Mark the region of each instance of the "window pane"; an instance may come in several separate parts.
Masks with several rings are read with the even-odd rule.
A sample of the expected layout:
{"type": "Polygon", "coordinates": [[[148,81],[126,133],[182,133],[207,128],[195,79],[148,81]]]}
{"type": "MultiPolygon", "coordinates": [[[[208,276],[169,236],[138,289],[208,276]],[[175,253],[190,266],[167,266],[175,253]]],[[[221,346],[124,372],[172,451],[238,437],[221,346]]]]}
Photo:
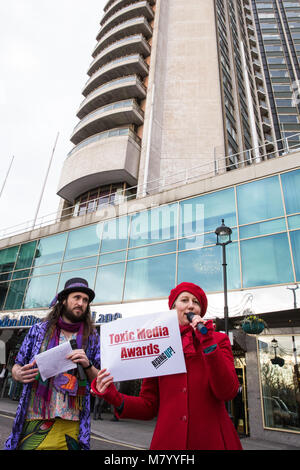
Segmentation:
{"type": "Polygon", "coordinates": [[[282,184],[284,196],[285,200],[286,210],[288,214],[300,212],[300,170],[296,170],[291,172],[285,173],[281,175],[282,184]]]}
{"type": "Polygon", "coordinates": [[[0,272],[4,272],[13,270],[17,255],[18,254],[19,246],[13,246],[15,247],[8,248],[0,251],[0,272]]]}
{"type": "Polygon", "coordinates": [[[124,298],[126,300],[144,299],[165,297],[169,295],[170,291],[175,285],[176,259],[176,254],[168,255],[156,257],[133,261],[127,263],[126,280],[124,298]]]}
{"type": "Polygon", "coordinates": [[[109,221],[104,224],[103,229],[101,248],[101,253],[106,252],[110,252],[127,248],[128,239],[129,221],[129,217],[123,217],[121,218],[113,219],[109,221]]]}
{"type": "MultiPolygon", "coordinates": [[[[222,256],[222,250],[220,246],[214,246],[201,249],[184,252],[178,254],[178,283],[185,282],[192,282],[198,284],[207,292],[223,291],[223,285],[222,256]]],[[[241,284],[240,279],[240,267],[238,249],[237,243],[232,243],[226,247],[227,265],[227,275],[228,289],[235,289],[240,288],[241,284]]]]}
{"type": "Polygon", "coordinates": [[[299,364],[300,338],[298,335],[290,336],[286,335],[274,336],[270,336],[264,335],[262,340],[258,340],[259,360],[264,418],[264,425],[269,428],[284,429],[290,431],[300,431],[299,412],[299,407],[297,401],[297,394],[298,390],[295,384],[297,381],[297,372],[295,369],[295,358],[293,351],[297,354],[296,363],[299,364]],[[273,339],[277,340],[276,356],[276,360],[282,360],[281,365],[272,362],[275,358],[275,350],[272,344],[273,339]]]}
{"type": "Polygon", "coordinates": [[[60,272],[61,268],[61,264],[59,263],[60,264],[47,265],[39,267],[36,267],[31,270],[31,276],[38,276],[43,275],[56,273],[60,272]]]}
{"type": "Polygon", "coordinates": [[[96,256],[97,257],[92,257],[80,259],[78,260],[70,261],[63,263],[62,267],[62,271],[66,271],[75,270],[91,266],[96,266],[97,264],[98,257],[96,256]]]}
{"type": "Polygon", "coordinates": [[[292,248],[294,262],[296,274],[296,277],[297,281],[300,281],[300,231],[292,231],[294,232],[290,232],[290,236],[292,248]]]}
{"type": "Polygon", "coordinates": [[[37,241],[33,241],[35,242],[31,242],[21,245],[21,246],[17,260],[16,264],[15,269],[20,269],[27,268],[31,267],[34,255],[37,241]]]}
{"type": "Polygon", "coordinates": [[[123,286],[125,267],[125,263],[121,263],[117,264],[109,265],[99,267],[96,280],[96,285],[95,289],[96,295],[94,302],[97,303],[120,302],[122,299],[123,286]]]}
{"type": "Polygon", "coordinates": [[[0,283],[0,310],[4,309],[3,308],[4,303],[9,286],[9,282],[2,282],[4,283],[0,283]]]}
{"type": "Polygon", "coordinates": [[[246,226],[240,227],[240,238],[248,238],[257,236],[261,235],[265,235],[282,231],[286,231],[285,219],[281,219],[271,220],[271,221],[254,224],[246,226]]]}
{"type": "Polygon", "coordinates": [[[58,235],[45,238],[44,239],[40,239],[38,243],[34,261],[33,266],[38,266],[60,262],[63,256],[67,235],[67,233],[63,233],[58,235]]]}
{"type": "Polygon", "coordinates": [[[66,260],[68,259],[79,258],[92,255],[97,254],[99,250],[99,230],[98,223],[94,225],[88,226],[80,229],[74,230],[69,233],[66,251],[64,259],[66,260]]]}
{"type": "Polygon", "coordinates": [[[108,264],[116,262],[125,261],[126,257],[126,252],[125,250],[123,251],[119,251],[111,253],[105,254],[101,254],[100,257],[99,264],[101,265],[108,264]]]}
{"type": "Polygon", "coordinates": [[[175,241],[171,241],[173,242],[166,242],[164,243],[151,245],[139,248],[134,249],[130,249],[128,252],[128,259],[142,258],[145,257],[176,251],[177,247],[177,242],[175,241]]]}
{"type": "Polygon", "coordinates": [[[292,216],[288,217],[288,223],[289,229],[295,229],[300,228],[300,215],[295,215],[297,216],[292,216]]]}
{"type": "Polygon", "coordinates": [[[225,224],[231,227],[236,226],[236,220],[235,201],[234,188],[225,190],[180,202],[180,232],[179,236],[183,237],[194,234],[213,231],[214,232],[217,227],[221,225],[221,220],[225,218],[225,224]]]}
{"type": "Polygon", "coordinates": [[[145,245],[176,238],[177,234],[177,213],[178,207],[176,203],[171,205],[163,206],[155,209],[138,213],[132,216],[130,235],[130,247],[145,245]]]}
{"type": "Polygon", "coordinates": [[[24,295],[28,279],[25,279],[16,281],[10,283],[10,285],[5,305],[5,310],[21,309],[24,295]]]}
{"type": "Polygon", "coordinates": [[[51,275],[31,278],[28,283],[27,291],[25,296],[24,307],[22,308],[34,308],[49,307],[50,302],[53,300],[57,291],[58,274],[51,275]]]}
{"type": "Polygon", "coordinates": [[[283,216],[284,214],[279,181],[278,177],[276,175],[275,177],[267,178],[238,186],[237,189],[237,199],[239,215],[239,222],[241,225],[261,220],[283,216]]]}
{"type": "Polygon", "coordinates": [[[293,282],[293,274],[287,233],[247,240],[241,242],[241,252],[243,276],[243,287],[248,287],[278,284],[288,282],[293,282]]]}

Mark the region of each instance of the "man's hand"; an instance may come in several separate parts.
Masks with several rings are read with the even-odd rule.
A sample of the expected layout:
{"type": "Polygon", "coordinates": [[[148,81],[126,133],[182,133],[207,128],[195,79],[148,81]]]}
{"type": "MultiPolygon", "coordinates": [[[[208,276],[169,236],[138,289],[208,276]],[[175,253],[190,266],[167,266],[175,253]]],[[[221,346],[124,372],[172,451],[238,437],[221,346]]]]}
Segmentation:
{"type": "Polygon", "coordinates": [[[17,381],[25,384],[30,383],[34,381],[39,371],[37,367],[33,367],[37,365],[35,359],[32,363],[22,366],[18,365],[20,364],[15,364],[12,369],[12,377],[17,381]]]}
{"type": "Polygon", "coordinates": [[[86,355],[85,351],[82,349],[75,349],[77,350],[73,350],[72,353],[67,356],[67,359],[69,359],[75,363],[78,364],[78,363],[82,365],[83,368],[88,367],[90,362],[86,355]]]}

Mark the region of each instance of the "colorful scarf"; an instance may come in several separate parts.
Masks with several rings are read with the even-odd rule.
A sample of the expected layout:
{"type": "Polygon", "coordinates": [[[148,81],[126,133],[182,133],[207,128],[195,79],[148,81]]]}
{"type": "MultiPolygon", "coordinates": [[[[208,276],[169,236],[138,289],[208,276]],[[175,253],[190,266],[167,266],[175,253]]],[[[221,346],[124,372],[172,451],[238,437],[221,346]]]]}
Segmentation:
{"type": "MultiPolygon", "coordinates": [[[[52,378],[43,381],[39,373],[33,385],[32,402],[33,409],[36,413],[40,413],[44,420],[47,416],[49,419],[50,407],[50,403],[53,387],[53,385],[58,392],[62,392],[68,400],[68,407],[76,409],[82,409],[83,397],[85,395],[87,382],[86,380],[80,380],[76,377],[77,370],[60,374],[52,378]]],[[[46,350],[48,350],[59,345],[59,341],[61,330],[63,330],[77,334],[76,340],[78,349],[82,348],[84,322],[72,323],[72,324],[64,322],[60,316],[50,338],[48,336],[48,343],[46,346],[46,350]]]]}

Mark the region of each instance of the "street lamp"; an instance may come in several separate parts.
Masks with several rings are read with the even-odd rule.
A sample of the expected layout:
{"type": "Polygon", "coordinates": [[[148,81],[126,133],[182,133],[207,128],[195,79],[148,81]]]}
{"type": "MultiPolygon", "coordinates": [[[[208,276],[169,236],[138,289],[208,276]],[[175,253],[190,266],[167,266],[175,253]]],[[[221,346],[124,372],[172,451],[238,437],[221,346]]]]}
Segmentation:
{"type": "Polygon", "coordinates": [[[216,245],[222,246],[222,260],[223,272],[224,294],[224,312],[225,332],[228,336],[228,312],[227,289],[227,274],[226,251],[226,246],[233,241],[231,239],[232,229],[224,225],[224,219],[222,219],[222,225],[215,230],[215,234],[217,235],[217,241],[216,245]]]}

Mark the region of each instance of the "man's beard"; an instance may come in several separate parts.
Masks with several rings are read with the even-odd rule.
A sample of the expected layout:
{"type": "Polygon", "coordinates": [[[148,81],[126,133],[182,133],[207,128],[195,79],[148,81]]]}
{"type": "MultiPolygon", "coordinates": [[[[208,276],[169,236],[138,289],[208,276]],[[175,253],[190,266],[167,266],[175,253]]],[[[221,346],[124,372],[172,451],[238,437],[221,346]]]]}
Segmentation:
{"type": "Polygon", "coordinates": [[[71,310],[65,306],[64,307],[62,313],[65,317],[67,319],[73,323],[77,323],[83,321],[86,314],[86,311],[82,311],[82,314],[78,316],[74,314],[72,310],[71,310]]]}

